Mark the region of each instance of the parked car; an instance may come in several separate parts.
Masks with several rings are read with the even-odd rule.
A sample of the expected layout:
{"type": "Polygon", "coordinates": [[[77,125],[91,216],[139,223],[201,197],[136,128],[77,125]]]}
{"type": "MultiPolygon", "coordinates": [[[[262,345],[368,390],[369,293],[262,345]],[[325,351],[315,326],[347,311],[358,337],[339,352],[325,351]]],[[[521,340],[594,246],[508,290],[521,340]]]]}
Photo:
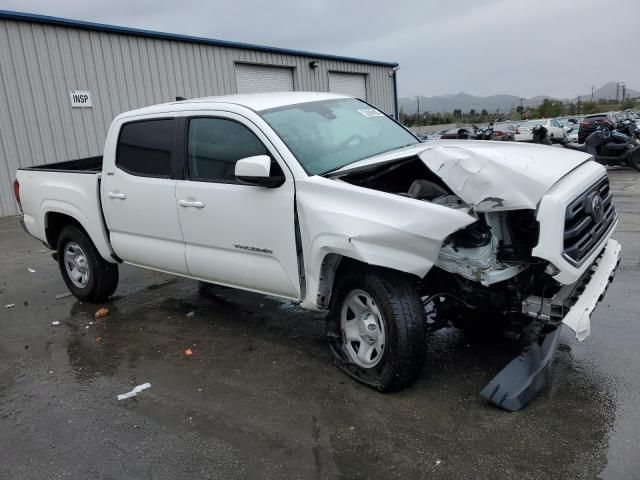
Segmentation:
{"type": "Polygon", "coordinates": [[[532,120],[519,124],[515,132],[515,141],[522,142],[529,142],[533,141],[533,136],[532,129],[536,126],[540,125],[546,128],[550,139],[554,143],[563,141],[566,137],[566,132],[555,119],[540,119],[538,120],[532,120]]]}
{"type": "Polygon", "coordinates": [[[409,386],[419,376],[425,357],[425,335],[452,323],[464,329],[502,332],[518,338],[533,321],[545,326],[542,335],[514,363],[528,370],[514,377],[509,365],[482,394],[493,403],[510,410],[521,408],[544,383],[541,371],[549,364],[563,323],[573,329],[580,341],[589,335],[589,317],[606,290],[620,258],[620,244],[611,238],[618,222],[605,169],[582,152],[496,142],[453,141],[421,142],[409,131],[366,102],[337,94],[289,92],[206,98],[152,106],[118,115],[109,127],[103,156],[19,169],[13,186],[25,230],[53,250],[66,286],[82,302],[104,302],[117,288],[120,262],[208,282],[293,300],[306,309],[327,311],[326,330],[336,365],[357,381],[384,392],[409,386]]]}
{"type": "Polygon", "coordinates": [[[571,131],[567,133],[567,141],[573,143],[578,143],[578,139],[579,127],[574,127],[571,131]]]}
{"type": "Polygon", "coordinates": [[[513,123],[501,122],[499,123],[495,123],[493,126],[492,140],[505,141],[515,141],[515,134],[516,128],[513,123]]]}
{"type": "Polygon", "coordinates": [[[601,128],[607,128],[610,130],[614,130],[618,124],[622,122],[623,118],[621,114],[614,112],[609,112],[607,113],[601,113],[589,115],[584,118],[580,124],[578,136],[578,143],[584,143],[588,136],[595,131],[601,128]]]}

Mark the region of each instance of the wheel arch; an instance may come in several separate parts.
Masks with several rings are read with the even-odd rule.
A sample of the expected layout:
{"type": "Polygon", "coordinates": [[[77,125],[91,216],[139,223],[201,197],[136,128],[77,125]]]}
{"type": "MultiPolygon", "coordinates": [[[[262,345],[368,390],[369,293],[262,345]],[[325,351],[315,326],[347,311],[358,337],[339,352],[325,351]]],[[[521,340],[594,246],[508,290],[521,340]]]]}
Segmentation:
{"type": "Polygon", "coordinates": [[[51,249],[56,249],[59,236],[65,226],[72,225],[84,232],[89,240],[99,253],[103,259],[111,263],[119,263],[113,257],[109,246],[104,238],[99,238],[97,242],[94,235],[92,235],[90,230],[82,220],[80,220],[74,215],[64,209],[51,208],[44,211],[43,216],[45,241],[51,249]]]}
{"type": "Polygon", "coordinates": [[[328,309],[330,305],[336,281],[345,270],[356,268],[369,268],[374,267],[386,269],[400,273],[414,276],[418,279],[422,278],[415,273],[381,264],[371,263],[346,255],[334,252],[330,252],[325,255],[321,263],[316,298],[316,307],[322,310],[328,309]]]}

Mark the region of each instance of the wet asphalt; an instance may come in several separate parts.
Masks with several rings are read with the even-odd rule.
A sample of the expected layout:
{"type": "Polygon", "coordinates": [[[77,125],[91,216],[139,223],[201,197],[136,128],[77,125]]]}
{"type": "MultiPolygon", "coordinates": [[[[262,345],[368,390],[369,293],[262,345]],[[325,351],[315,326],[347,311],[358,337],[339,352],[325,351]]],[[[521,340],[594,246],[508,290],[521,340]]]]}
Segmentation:
{"type": "Polygon", "coordinates": [[[514,355],[499,343],[471,343],[455,329],[441,330],[427,342],[428,360],[416,385],[402,392],[384,395],[352,382],[333,366],[323,335],[323,315],[303,311],[290,301],[214,287],[200,291],[196,282],[127,266],[121,267],[121,281],[115,296],[103,305],[82,304],[71,297],[55,298],[66,291],[56,264],[39,243],[22,231],[16,218],[0,219],[0,479],[15,479],[342,478],[508,478],[531,479],[566,478],[640,478],[640,319],[640,173],[625,169],[610,170],[620,221],[616,236],[623,244],[624,260],[608,293],[592,317],[592,335],[580,345],[568,331],[563,332],[549,387],[524,410],[513,414],[490,407],[477,393],[514,355]],[[135,397],[120,401],[115,397],[146,381],[153,385],[135,397]],[[94,313],[101,305],[109,308],[109,316],[95,320],[94,313]]]}

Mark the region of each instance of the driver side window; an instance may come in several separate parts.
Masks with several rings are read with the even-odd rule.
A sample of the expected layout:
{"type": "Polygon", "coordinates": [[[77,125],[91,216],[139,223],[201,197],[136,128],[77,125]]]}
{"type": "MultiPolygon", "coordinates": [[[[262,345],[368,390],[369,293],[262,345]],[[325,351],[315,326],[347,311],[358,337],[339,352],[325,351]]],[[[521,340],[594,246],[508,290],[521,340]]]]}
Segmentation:
{"type": "MultiPolygon", "coordinates": [[[[245,126],[235,121],[221,118],[194,118],[189,121],[187,155],[188,173],[190,180],[226,183],[238,183],[235,177],[235,165],[237,161],[243,158],[259,155],[270,155],[268,150],[256,136],[245,126]]],[[[272,160],[271,175],[276,175],[282,172],[276,161],[272,160]]]]}

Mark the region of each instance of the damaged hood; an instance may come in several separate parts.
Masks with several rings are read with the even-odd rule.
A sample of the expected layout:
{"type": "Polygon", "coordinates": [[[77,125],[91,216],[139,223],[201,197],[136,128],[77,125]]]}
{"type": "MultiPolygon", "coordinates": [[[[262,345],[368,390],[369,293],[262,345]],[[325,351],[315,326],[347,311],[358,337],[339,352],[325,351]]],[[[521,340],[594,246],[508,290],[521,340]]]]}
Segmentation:
{"type": "Polygon", "coordinates": [[[575,168],[591,159],[589,154],[571,150],[540,145],[505,142],[473,141],[434,141],[424,145],[424,150],[417,155],[432,172],[437,175],[465,202],[474,205],[477,211],[490,211],[524,209],[535,209],[542,196],[556,183],[575,168]]]}
{"type": "Polygon", "coordinates": [[[338,170],[334,173],[350,172],[392,162],[412,156],[418,156],[429,169],[444,181],[454,193],[467,203],[474,206],[477,211],[491,211],[525,209],[535,209],[542,197],[553,185],[570,172],[593,157],[588,154],[573,150],[542,145],[511,142],[456,140],[438,140],[418,144],[388,152],[353,163],[338,170]]]}

